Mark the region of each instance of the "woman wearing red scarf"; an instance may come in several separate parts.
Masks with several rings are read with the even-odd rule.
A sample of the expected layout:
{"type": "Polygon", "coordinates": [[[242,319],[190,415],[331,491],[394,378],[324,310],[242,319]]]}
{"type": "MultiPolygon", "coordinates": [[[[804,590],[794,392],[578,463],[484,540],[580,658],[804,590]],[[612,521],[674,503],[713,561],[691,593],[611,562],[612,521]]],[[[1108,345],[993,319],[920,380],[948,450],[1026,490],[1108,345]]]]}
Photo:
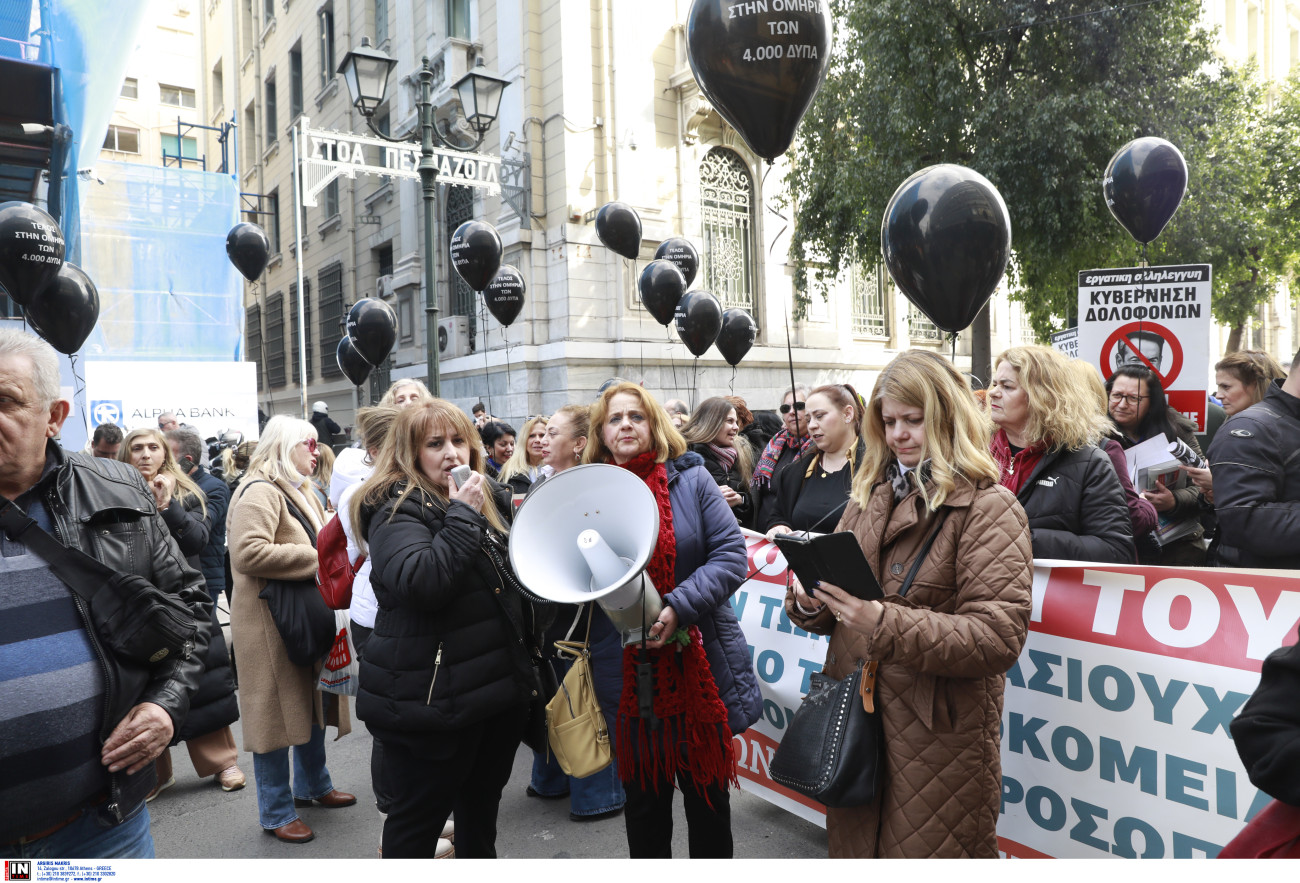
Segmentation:
{"type": "MultiPolygon", "coordinates": [[[[761,717],[762,700],[743,636],[729,600],[746,575],[745,544],[734,516],[697,454],[691,453],[659,403],[639,386],[624,382],[606,389],[592,407],[590,436],[584,462],[613,463],[638,474],[657,498],[660,517],[658,544],[646,571],[663,599],[663,610],[649,631],[649,648],[654,674],[653,721],[640,717],[634,670],[635,647],[625,648],[616,661],[603,654],[595,658],[597,692],[603,709],[617,708],[616,753],[627,796],[624,814],[631,858],[671,857],[673,783],[683,792],[691,857],[732,857],[728,786],[736,782],[732,735],[744,731],[761,717]],[[608,677],[610,664],[622,667],[622,681],[608,677]]],[[[593,646],[613,627],[598,609],[591,639],[593,646]]]]}
{"type": "Polygon", "coordinates": [[[1107,422],[1096,410],[1093,395],[1071,370],[1067,357],[1045,346],[1026,346],[1009,349],[995,359],[995,372],[986,398],[995,428],[990,451],[1001,469],[1001,485],[1015,493],[1030,522],[1034,558],[1109,563],[1134,563],[1136,559],[1129,515],[1120,481],[1108,456],[1095,445],[1108,429],[1107,422]]]}

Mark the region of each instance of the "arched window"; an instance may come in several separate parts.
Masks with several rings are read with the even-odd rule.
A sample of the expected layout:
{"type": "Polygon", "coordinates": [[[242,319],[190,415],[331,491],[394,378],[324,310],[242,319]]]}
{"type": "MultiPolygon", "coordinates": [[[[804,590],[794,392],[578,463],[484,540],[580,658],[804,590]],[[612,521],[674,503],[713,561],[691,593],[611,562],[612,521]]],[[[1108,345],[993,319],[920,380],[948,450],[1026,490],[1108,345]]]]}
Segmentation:
{"type": "MultiPolygon", "coordinates": [[[[474,200],[473,189],[459,185],[449,185],[446,190],[445,219],[446,242],[444,246],[444,255],[449,254],[451,237],[460,225],[473,219],[474,200]]],[[[468,336],[471,351],[476,350],[475,342],[476,328],[476,302],[475,293],[453,268],[447,273],[451,281],[451,301],[448,314],[468,317],[468,336]]]]}
{"type": "Polygon", "coordinates": [[[734,151],[724,148],[714,148],[705,157],[700,166],[702,236],[702,260],[704,264],[704,287],[715,294],[726,307],[740,307],[753,311],[755,304],[755,281],[757,274],[754,239],[755,229],[753,180],[744,162],[734,151]]]}

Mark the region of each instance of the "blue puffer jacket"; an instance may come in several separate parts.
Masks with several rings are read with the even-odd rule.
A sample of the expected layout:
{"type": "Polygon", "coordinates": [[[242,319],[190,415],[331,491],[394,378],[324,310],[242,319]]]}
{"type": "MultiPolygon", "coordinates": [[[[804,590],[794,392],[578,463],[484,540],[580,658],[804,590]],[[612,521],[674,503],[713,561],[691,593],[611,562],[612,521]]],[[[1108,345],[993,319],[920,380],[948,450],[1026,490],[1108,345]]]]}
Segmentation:
{"type": "MultiPolygon", "coordinates": [[[[698,454],[688,453],[666,464],[677,551],[675,574],[678,586],[663,599],[678,615],[682,627],[696,625],[700,629],[710,667],[721,699],[728,711],[728,724],[733,734],[743,732],[762,716],[762,699],[750,658],[746,641],[729,599],[746,577],[747,567],[744,541],[735,518],[698,454]]],[[[591,634],[592,657],[597,695],[612,730],[622,688],[622,647],[612,624],[597,605],[591,634]]]]}

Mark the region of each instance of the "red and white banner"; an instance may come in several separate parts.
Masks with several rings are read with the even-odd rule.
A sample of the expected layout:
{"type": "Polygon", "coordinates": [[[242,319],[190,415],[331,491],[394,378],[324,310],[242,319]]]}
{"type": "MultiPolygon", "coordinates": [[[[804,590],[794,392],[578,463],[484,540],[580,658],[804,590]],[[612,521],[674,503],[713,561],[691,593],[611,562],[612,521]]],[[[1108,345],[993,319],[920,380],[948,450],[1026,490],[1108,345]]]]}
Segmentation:
{"type": "MultiPolygon", "coordinates": [[[[998,839],[1005,854],[1018,857],[1193,857],[1214,855],[1270,800],[1251,785],[1231,741],[1228,724],[1257,685],[1262,660],[1280,645],[1294,643],[1300,618],[1300,576],[1284,572],[1143,567],[1036,561],[1030,634],[1019,662],[1008,672],[1002,736],[1003,797],[998,839]]],[[[751,577],[733,597],[764,695],[764,719],[736,739],[742,787],[802,817],[824,825],[823,807],[771,781],[767,765],[813,674],[821,668],[829,639],[797,630],[784,614],[785,564],[778,550],[761,536],[746,532],[751,577]]]]}

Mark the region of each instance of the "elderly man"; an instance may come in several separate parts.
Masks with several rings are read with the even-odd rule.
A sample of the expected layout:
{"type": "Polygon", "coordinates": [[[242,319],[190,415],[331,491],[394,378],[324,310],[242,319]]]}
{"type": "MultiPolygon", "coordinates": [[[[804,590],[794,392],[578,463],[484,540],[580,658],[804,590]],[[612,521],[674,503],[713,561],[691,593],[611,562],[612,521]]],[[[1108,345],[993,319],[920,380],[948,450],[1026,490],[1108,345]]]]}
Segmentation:
{"type": "Polygon", "coordinates": [[[119,450],[124,437],[122,429],[113,423],[105,423],[96,427],[93,433],[91,451],[95,457],[109,459],[117,459],[119,450]]]}
{"type": "Polygon", "coordinates": [[[181,425],[173,412],[165,412],[158,417],[158,429],[164,433],[181,427],[181,425]]]}
{"type": "MultiPolygon", "coordinates": [[[[69,403],[59,399],[59,369],[56,351],[37,338],[14,330],[0,330],[0,546],[0,733],[0,796],[0,858],[138,858],[154,856],[145,799],[156,781],[154,762],[187,714],[209,638],[209,604],[200,574],[185,563],[138,472],[123,463],[65,452],[53,441],[69,412],[69,403]],[[108,589],[58,577],[49,557],[32,550],[44,542],[41,529],[56,543],[81,550],[114,572],[139,576],[188,605],[197,628],[189,652],[168,654],[151,663],[140,663],[114,650],[108,625],[78,593],[108,589]]],[[[75,570],[59,559],[58,570],[66,576],[75,570]]]]}
{"type": "Polygon", "coordinates": [[[690,414],[689,408],[685,402],[679,399],[669,399],[664,403],[664,407],[675,427],[680,430],[689,420],[690,414]]]}

